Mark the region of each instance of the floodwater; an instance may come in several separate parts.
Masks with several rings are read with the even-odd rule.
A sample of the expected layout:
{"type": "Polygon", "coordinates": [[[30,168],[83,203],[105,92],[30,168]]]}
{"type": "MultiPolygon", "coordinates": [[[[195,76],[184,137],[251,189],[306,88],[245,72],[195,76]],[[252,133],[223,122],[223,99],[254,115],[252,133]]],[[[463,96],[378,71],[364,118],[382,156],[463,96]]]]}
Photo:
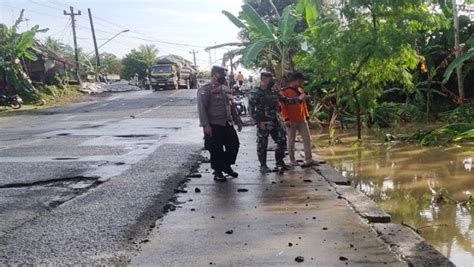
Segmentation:
{"type": "Polygon", "coordinates": [[[345,176],[349,178],[353,185],[371,197],[387,212],[392,216],[392,221],[396,223],[404,222],[421,231],[421,235],[434,247],[453,261],[457,266],[474,266],[474,207],[469,209],[459,204],[434,204],[432,196],[441,190],[447,190],[449,196],[459,201],[466,200],[474,193],[474,143],[441,148],[435,147],[421,147],[416,144],[396,143],[383,143],[383,138],[377,138],[373,135],[364,136],[365,144],[364,148],[356,148],[353,144],[356,139],[354,133],[340,133],[336,135],[341,139],[342,144],[332,146],[328,144],[328,133],[314,132],[313,141],[317,146],[314,151],[327,161],[345,176]]]}

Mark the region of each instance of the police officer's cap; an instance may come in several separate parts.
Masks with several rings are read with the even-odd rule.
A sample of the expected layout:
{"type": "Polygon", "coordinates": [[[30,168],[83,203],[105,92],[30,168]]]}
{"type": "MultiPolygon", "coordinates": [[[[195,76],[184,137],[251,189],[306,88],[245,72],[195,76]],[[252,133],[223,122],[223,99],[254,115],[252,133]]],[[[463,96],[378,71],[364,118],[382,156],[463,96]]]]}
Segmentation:
{"type": "Polygon", "coordinates": [[[213,66],[211,70],[211,74],[219,73],[220,74],[226,75],[226,74],[228,70],[226,68],[219,66],[213,66]]]}

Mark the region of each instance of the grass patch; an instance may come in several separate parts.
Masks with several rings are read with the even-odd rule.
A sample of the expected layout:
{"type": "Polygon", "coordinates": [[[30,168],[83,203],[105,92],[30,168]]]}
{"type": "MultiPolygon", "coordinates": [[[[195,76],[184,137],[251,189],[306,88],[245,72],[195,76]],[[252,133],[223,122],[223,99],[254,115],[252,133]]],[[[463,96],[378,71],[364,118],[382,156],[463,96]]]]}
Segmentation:
{"type": "Polygon", "coordinates": [[[20,95],[24,101],[24,104],[20,110],[14,110],[9,107],[0,107],[0,116],[8,116],[20,114],[29,111],[54,107],[67,105],[72,103],[86,101],[91,100],[95,97],[83,93],[78,90],[80,88],[77,86],[68,86],[44,85],[36,86],[37,92],[29,94],[20,95]]]}

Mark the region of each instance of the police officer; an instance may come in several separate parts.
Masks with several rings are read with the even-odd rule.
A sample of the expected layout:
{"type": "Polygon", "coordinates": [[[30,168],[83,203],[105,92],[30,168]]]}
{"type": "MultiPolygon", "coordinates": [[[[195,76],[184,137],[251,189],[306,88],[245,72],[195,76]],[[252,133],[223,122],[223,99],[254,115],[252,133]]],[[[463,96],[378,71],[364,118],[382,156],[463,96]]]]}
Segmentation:
{"type": "Polygon", "coordinates": [[[271,171],[267,165],[267,156],[268,138],[270,135],[276,144],[275,156],[277,169],[286,170],[292,169],[291,167],[285,164],[284,159],[286,147],[286,131],[280,115],[279,101],[286,104],[300,104],[305,97],[304,93],[297,98],[287,98],[279,94],[273,88],[274,83],[273,76],[269,73],[261,73],[261,79],[260,86],[251,91],[249,99],[249,104],[251,111],[251,115],[258,128],[257,133],[257,152],[260,165],[260,170],[263,174],[271,171]]]}
{"type": "Polygon", "coordinates": [[[235,163],[239,148],[239,140],[234,127],[236,123],[239,133],[242,129],[242,121],[238,114],[233,100],[232,91],[224,85],[226,81],[227,69],[218,66],[214,66],[211,71],[211,83],[199,88],[197,97],[200,125],[203,129],[205,138],[205,147],[210,153],[211,168],[214,170],[214,181],[224,182],[228,180],[224,175],[224,173],[236,178],[239,175],[230,167],[235,163]]]}

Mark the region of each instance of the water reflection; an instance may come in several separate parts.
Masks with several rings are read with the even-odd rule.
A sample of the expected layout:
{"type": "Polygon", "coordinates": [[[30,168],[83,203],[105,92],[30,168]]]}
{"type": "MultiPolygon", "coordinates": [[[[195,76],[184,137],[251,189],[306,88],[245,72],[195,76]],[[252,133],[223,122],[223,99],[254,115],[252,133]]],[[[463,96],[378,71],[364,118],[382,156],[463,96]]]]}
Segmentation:
{"type": "Polygon", "coordinates": [[[384,209],[390,213],[394,222],[404,222],[421,230],[424,238],[459,266],[472,266],[474,259],[474,211],[460,205],[441,205],[433,204],[433,193],[442,189],[446,189],[450,196],[458,200],[467,200],[474,191],[474,174],[472,170],[472,159],[474,155],[474,144],[445,148],[422,147],[411,144],[383,144],[377,139],[371,136],[365,136],[366,148],[356,148],[351,145],[356,139],[350,132],[340,136],[343,144],[335,146],[326,146],[328,138],[327,134],[315,134],[314,140],[319,140],[316,152],[327,160],[339,171],[345,176],[351,179],[353,185],[373,198],[384,209]]]}
{"type": "Polygon", "coordinates": [[[463,163],[466,170],[466,171],[471,172],[472,168],[472,158],[468,158],[464,160],[463,163]]]}

